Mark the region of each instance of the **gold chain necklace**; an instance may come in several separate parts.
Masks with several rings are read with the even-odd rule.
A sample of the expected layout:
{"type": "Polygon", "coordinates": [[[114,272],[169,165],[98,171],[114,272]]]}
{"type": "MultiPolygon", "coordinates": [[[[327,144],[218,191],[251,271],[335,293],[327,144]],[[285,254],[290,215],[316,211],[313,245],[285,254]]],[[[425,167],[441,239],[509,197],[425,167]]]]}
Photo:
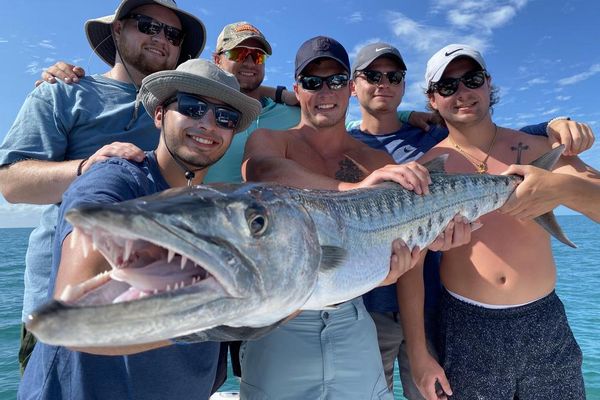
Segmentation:
{"type": "Polygon", "coordinates": [[[491,151],[495,143],[497,135],[498,130],[497,125],[494,124],[495,128],[495,132],[493,138],[489,147],[483,160],[477,158],[468,153],[464,150],[454,141],[450,135],[448,137],[451,143],[460,153],[464,155],[467,160],[476,168],[477,172],[481,174],[486,173],[488,169],[487,162],[491,151]]]}

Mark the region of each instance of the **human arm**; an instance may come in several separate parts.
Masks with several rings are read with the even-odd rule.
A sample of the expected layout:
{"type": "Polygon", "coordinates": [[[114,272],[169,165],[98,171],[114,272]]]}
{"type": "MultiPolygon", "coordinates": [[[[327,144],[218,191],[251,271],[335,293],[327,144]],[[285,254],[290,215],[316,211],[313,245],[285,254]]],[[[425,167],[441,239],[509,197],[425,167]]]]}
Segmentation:
{"type": "Polygon", "coordinates": [[[379,286],[386,286],[394,283],[405,273],[415,266],[419,260],[420,256],[420,250],[417,246],[411,251],[401,239],[395,239],[392,244],[392,252],[390,260],[390,271],[385,279],[381,283],[379,286]]]}
{"type": "Polygon", "coordinates": [[[519,130],[528,134],[543,136],[547,136],[551,147],[554,148],[563,143],[566,148],[564,155],[570,156],[579,154],[592,147],[595,140],[594,134],[589,125],[566,119],[556,118],[547,122],[523,127],[519,130]]]}
{"type": "Polygon", "coordinates": [[[45,82],[52,83],[50,84],[56,83],[57,79],[69,84],[79,82],[79,78],[85,76],[85,70],[81,67],[61,61],[59,61],[45,70],[41,74],[41,78],[34,83],[36,87],[45,82]]]}
{"type": "Polygon", "coordinates": [[[498,211],[520,219],[531,219],[550,211],[559,205],[563,205],[573,210],[580,212],[596,222],[600,222],[600,172],[585,164],[577,157],[563,157],[561,159],[562,165],[558,167],[552,172],[528,165],[512,165],[502,174],[514,174],[524,176],[524,181],[520,183],[507,201],[498,211]]]}
{"type": "Polygon", "coordinates": [[[424,319],[424,296],[423,265],[426,252],[423,252],[416,266],[402,276],[397,283],[397,291],[399,307],[404,336],[407,346],[407,350],[412,377],[417,387],[426,400],[447,399],[446,395],[442,393],[436,393],[436,382],[438,382],[445,393],[451,396],[452,390],[442,368],[432,356],[427,348],[424,319]]]}
{"type": "Polygon", "coordinates": [[[2,194],[7,201],[11,203],[50,204],[60,202],[63,193],[76,177],[78,172],[84,173],[93,165],[110,157],[120,157],[137,161],[142,161],[145,156],[144,152],[136,146],[130,143],[114,142],[101,148],[90,157],[84,160],[54,161],[28,159],[0,167],[0,185],[2,194]]]}
{"type": "Polygon", "coordinates": [[[394,164],[386,165],[372,172],[362,171],[369,175],[358,183],[343,182],[319,173],[314,172],[304,167],[299,163],[287,157],[289,139],[287,134],[279,133],[273,135],[271,131],[265,130],[255,130],[246,143],[244,158],[242,165],[242,175],[245,181],[265,181],[276,182],[296,187],[316,189],[335,190],[348,190],[371,186],[384,181],[394,181],[406,188],[419,194],[428,193],[428,186],[431,182],[426,168],[415,162],[400,165],[394,164]]]}
{"type": "MultiPolygon", "coordinates": [[[[298,107],[299,103],[294,92],[288,90],[284,88],[281,93],[281,99],[283,104],[290,106],[294,106],[298,107]]],[[[277,90],[278,89],[274,87],[261,85],[259,88],[259,92],[260,96],[265,97],[271,98],[273,101],[277,101],[276,96],[277,90]]]]}

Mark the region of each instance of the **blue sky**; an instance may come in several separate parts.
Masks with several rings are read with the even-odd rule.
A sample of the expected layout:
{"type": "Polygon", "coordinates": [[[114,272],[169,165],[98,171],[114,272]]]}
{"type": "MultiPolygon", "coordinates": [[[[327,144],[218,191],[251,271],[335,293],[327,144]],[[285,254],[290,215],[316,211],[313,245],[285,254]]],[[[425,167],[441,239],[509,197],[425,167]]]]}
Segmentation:
{"type": "MultiPolygon", "coordinates": [[[[600,3],[595,0],[426,0],[400,1],[306,0],[302,2],[230,0],[226,2],[178,0],[179,6],[199,16],[207,27],[207,44],[201,58],[208,58],[214,48],[217,36],[225,24],[246,19],[261,29],[273,46],[273,56],[267,60],[266,84],[292,86],[294,57],[297,49],[304,40],[317,35],[326,35],[336,38],[347,48],[352,59],[361,46],[376,41],[388,41],[399,48],[407,65],[407,91],[402,108],[424,110],[423,77],[426,61],[437,50],[447,44],[457,42],[468,43],[482,50],[495,83],[500,89],[501,102],[495,108],[494,118],[498,124],[513,127],[539,122],[561,115],[588,122],[598,135],[600,131],[600,111],[597,98],[600,94],[600,28],[597,21],[600,14],[600,3]]],[[[5,5],[0,16],[0,72],[3,94],[0,98],[0,141],[6,135],[24,99],[42,70],[58,60],[71,60],[84,67],[88,73],[104,73],[108,68],[91,51],[83,31],[84,22],[88,19],[111,14],[119,3],[115,0],[77,1],[49,1],[29,0],[5,5]]],[[[0,197],[0,226],[31,226],[37,220],[37,208],[29,206],[8,204],[0,197]]],[[[581,157],[595,168],[600,168],[600,143],[581,157]]],[[[357,103],[352,103],[349,112],[355,118],[358,114],[357,103]]]]}

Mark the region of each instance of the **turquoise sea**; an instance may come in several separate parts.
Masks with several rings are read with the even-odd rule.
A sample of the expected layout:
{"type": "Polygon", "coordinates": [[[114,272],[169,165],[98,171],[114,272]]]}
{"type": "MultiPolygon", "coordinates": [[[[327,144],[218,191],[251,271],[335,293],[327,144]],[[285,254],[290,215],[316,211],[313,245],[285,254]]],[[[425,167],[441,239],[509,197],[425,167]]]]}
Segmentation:
{"type": "MultiPolygon", "coordinates": [[[[578,249],[571,249],[559,243],[554,242],[554,250],[558,266],[558,280],[557,291],[565,304],[571,326],[584,354],[584,376],[588,399],[600,399],[600,318],[600,225],[592,222],[581,216],[560,216],[559,222],[572,241],[578,245],[578,249]]],[[[15,398],[19,379],[17,356],[22,298],[24,257],[29,233],[32,229],[0,229],[0,318],[0,400],[15,398]]],[[[235,390],[237,385],[234,379],[229,379],[222,390],[235,390]]],[[[396,392],[401,385],[395,384],[396,392]]],[[[398,392],[396,398],[401,398],[398,392]]]]}

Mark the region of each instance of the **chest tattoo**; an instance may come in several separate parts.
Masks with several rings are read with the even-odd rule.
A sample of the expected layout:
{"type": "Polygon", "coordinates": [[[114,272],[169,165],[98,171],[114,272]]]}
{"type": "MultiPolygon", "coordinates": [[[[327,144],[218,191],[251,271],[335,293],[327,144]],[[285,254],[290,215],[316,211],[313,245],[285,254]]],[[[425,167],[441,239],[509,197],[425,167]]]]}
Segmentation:
{"type": "Polygon", "coordinates": [[[521,158],[523,150],[528,150],[530,146],[526,145],[525,145],[521,142],[519,142],[517,146],[518,147],[511,146],[511,150],[513,151],[517,151],[516,165],[517,164],[521,164],[521,158]]]}
{"type": "Polygon", "coordinates": [[[364,175],[360,168],[351,160],[349,158],[345,158],[339,162],[339,170],[335,174],[335,179],[345,182],[354,183],[359,182],[364,179],[364,175]]]}

